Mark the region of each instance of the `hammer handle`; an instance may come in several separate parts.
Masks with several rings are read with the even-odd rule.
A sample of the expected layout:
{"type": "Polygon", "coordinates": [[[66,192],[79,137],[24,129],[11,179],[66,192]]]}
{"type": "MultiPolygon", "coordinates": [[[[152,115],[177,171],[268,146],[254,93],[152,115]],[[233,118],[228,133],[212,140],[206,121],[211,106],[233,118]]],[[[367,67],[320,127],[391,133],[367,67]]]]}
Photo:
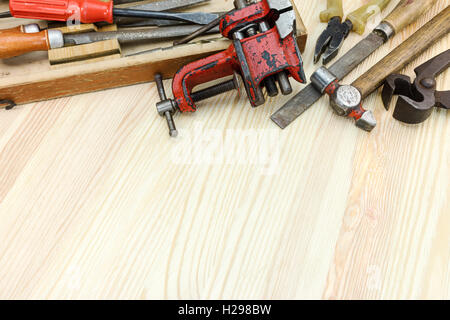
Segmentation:
{"type": "Polygon", "coordinates": [[[29,52],[36,51],[46,51],[50,49],[50,46],[48,38],[48,32],[47,30],[36,33],[23,33],[19,28],[16,28],[1,32],[0,33],[0,59],[5,59],[18,56],[29,52]]]}
{"type": "Polygon", "coordinates": [[[399,72],[403,68],[419,55],[432,46],[438,40],[450,32],[450,6],[448,6],[443,11],[425,25],[369,70],[355,81],[352,85],[359,89],[364,99],[382,85],[385,80],[390,74],[399,72]]]}
{"type": "Polygon", "coordinates": [[[389,16],[382,21],[389,23],[394,29],[397,34],[413,22],[426,11],[430,9],[437,0],[402,0],[399,4],[389,16]]]}

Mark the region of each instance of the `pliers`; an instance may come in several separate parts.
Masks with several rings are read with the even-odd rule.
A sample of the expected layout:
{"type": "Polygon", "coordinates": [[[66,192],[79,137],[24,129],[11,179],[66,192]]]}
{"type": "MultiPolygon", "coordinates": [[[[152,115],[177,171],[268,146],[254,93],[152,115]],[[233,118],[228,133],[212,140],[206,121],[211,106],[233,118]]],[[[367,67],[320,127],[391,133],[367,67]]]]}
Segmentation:
{"type": "Polygon", "coordinates": [[[321,22],[328,23],[326,30],[321,34],[317,42],[314,55],[314,63],[318,62],[323,55],[323,65],[328,63],[337,56],[344,41],[352,30],[361,35],[364,33],[367,22],[369,18],[383,10],[390,2],[390,0],[371,0],[370,2],[349,14],[343,23],[342,20],[344,16],[342,0],[327,0],[327,10],[321,12],[320,16],[321,22]]]}

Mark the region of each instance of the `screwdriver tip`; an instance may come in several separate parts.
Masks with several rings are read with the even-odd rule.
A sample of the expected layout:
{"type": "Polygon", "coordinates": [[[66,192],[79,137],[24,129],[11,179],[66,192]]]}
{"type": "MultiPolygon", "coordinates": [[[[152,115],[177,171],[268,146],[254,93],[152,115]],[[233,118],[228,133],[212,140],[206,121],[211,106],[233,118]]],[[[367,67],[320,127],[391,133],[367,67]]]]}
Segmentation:
{"type": "Polygon", "coordinates": [[[12,17],[11,13],[8,11],[6,12],[0,13],[0,18],[7,18],[12,17]]]}

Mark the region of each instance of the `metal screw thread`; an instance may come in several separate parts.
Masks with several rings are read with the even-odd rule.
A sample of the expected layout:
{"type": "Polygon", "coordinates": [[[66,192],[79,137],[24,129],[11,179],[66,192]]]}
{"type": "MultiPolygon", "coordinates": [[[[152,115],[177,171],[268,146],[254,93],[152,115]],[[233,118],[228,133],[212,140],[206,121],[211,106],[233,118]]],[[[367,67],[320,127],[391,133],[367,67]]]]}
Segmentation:
{"type": "Polygon", "coordinates": [[[194,102],[198,102],[224,93],[227,92],[237,89],[234,80],[231,80],[224,82],[206,89],[193,93],[192,94],[191,96],[194,102]]]}

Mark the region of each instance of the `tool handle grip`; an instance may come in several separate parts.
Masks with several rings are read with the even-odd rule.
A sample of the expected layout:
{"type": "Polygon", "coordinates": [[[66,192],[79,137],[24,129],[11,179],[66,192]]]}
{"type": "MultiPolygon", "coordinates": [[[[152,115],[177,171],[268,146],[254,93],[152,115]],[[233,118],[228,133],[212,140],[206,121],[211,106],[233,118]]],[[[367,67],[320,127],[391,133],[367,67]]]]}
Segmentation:
{"type": "Polygon", "coordinates": [[[331,20],[331,18],[339,16],[342,20],[344,14],[343,11],[343,7],[342,0],[327,0],[327,10],[321,12],[320,14],[320,18],[321,22],[325,23],[331,20]]]}
{"type": "Polygon", "coordinates": [[[59,21],[67,21],[71,20],[86,23],[102,22],[104,21],[112,23],[113,21],[113,1],[97,0],[10,0],[9,4],[11,14],[17,18],[59,21]]]}
{"type": "Polygon", "coordinates": [[[0,34],[4,33],[15,32],[23,32],[23,26],[18,26],[13,28],[7,29],[2,29],[0,30],[0,34]]]}
{"type": "Polygon", "coordinates": [[[29,33],[33,33],[40,32],[40,26],[37,24],[28,24],[26,25],[21,25],[13,28],[7,29],[0,29],[0,34],[4,32],[16,32],[29,33]]]}
{"type": "Polygon", "coordinates": [[[362,35],[365,31],[366,25],[369,19],[373,16],[383,11],[390,2],[392,0],[372,0],[367,4],[354,11],[347,16],[347,19],[351,21],[353,25],[353,31],[357,33],[362,35]]]}
{"type": "Polygon", "coordinates": [[[48,39],[48,32],[47,30],[37,33],[24,33],[19,29],[15,28],[8,31],[4,31],[0,33],[0,59],[12,58],[29,52],[38,51],[46,51],[50,49],[50,45],[48,39]]]}
{"type": "Polygon", "coordinates": [[[450,32],[450,6],[449,6],[399,46],[383,59],[359,78],[352,85],[359,89],[364,99],[383,84],[385,80],[390,74],[398,72],[419,55],[441,38],[450,32]]]}
{"type": "Polygon", "coordinates": [[[395,33],[400,33],[403,29],[416,20],[427,10],[431,8],[436,1],[437,0],[402,0],[399,4],[389,16],[383,20],[385,22],[391,25],[395,31],[395,33]]]}

